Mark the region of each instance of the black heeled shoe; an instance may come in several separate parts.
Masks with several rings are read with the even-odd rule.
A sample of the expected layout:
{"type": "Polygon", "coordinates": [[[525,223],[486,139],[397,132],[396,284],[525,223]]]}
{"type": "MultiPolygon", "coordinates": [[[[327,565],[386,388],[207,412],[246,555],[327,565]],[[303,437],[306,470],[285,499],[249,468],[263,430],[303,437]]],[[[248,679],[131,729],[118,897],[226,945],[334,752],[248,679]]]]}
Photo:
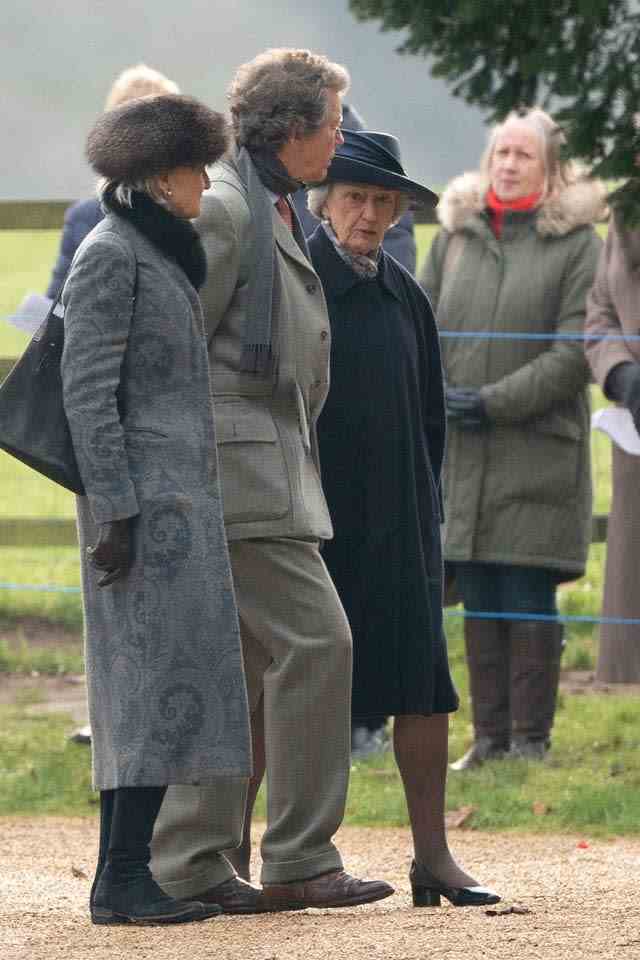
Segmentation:
{"type": "Polygon", "coordinates": [[[410,879],[414,907],[440,906],[442,896],[449,900],[453,906],[459,907],[466,906],[481,906],[493,904],[500,902],[501,897],[490,889],[479,886],[463,887],[449,887],[440,882],[426,867],[413,860],[410,871],[410,879]]]}

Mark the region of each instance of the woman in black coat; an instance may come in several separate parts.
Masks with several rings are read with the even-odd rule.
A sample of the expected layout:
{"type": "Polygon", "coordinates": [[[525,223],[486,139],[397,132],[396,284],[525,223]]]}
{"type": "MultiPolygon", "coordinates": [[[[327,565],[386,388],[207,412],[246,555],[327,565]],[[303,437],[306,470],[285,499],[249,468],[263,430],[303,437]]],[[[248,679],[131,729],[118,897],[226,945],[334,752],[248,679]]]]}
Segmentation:
{"type": "Polygon", "coordinates": [[[308,244],[313,263],[322,281],[329,308],[332,340],[330,393],[318,426],[323,479],[336,537],[325,545],[324,557],[350,620],[354,641],[354,716],[394,715],[394,751],[404,786],[415,846],[411,880],[415,905],[438,904],[441,893],[457,905],[496,903],[497,895],[481,887],[456,864],[447,846],[444,818],[449,713],[459,705],[450,675],[442,619],[442,587],[440,474],[444,448],[445,421],[438,335],[429,302],[413,278],[380,247],[385,232],[404,210],[410,193],[434,203],[435,195],[406,178],[400,165],[397,141],[388,135],[345,131],[345,141],[332,162],[325,187],[311,192],[310,207],[323,221],[308,244]]]}

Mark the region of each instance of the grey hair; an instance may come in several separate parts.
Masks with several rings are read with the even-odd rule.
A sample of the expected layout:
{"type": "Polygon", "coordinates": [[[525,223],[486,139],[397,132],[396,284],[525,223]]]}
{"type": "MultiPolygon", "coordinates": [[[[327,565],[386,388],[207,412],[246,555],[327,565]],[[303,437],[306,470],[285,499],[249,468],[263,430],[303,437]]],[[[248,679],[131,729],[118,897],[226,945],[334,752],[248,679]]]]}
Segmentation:
{"type": "Polygon", "coordinates": [[[543,197],[556,194],[578,179],[585,173],[578,165],[562,156],[562,148],[567,143],[562,129],[542,108],[535,107],[521,111],[511,111],[503,122],[497,125],[491,130],[487,144],[480,163],[480,172],[487,189],[491,180],[490,168],[498,138],[509,124],[514,123],[524,124],[534,133],[540,143],[544,174],[543,197]]]}
{"type": "Polygon", "coordinates": [[[308,136],[318,130],[326,120],[328,109],[327,91],[332,90],[342,95],[349,89],[350,77],[346,68],[308,50],[283,48],[268,50],[239,68],[229,89],[229,101],[235,139],[239,146],[259,148],[266,146],[277,151],[293,136],[308,136]]]}
{"type": "Polygon", "coordinates": [[[129,184],[119,183],[102,176],[98,181],[96,189],[98,199],[101,203],[107,192],[112,192],[116,201],[122,206],[132,207],[132,196],[134,192],[144,193],[159,204],[164,205],[164,199],[157,186],[155,177],[129,184]]]}
{"type": "MultiPolygon", "coordinates": [[[[320,220],[328,221],[328,217],[324,214],[324,208],[329,195],[330,189],[336,184],[326,184],[309,190],[307,196],[307,204],[310,212],[320,220]]],[[[395,191],[397,195],[396,202],[396,208],[393,221],[389,226],[394,226],[411,207],[411,197],[400,191],[395,191]]],[[[372,184],[366,184],[366,186],[377,186],[372,184]]],[[[393,189],[391,188],[381,188],[382,189],[393,189]]]]}
{"type": "Polygon", "coordinates": [[[141,63],[121,72],[111,86],[105,105],[105,110],[111,110],[130,100],[148,96],[168,94],[179,94],[180,90],[177,84],[158,71],[141,63]]]}

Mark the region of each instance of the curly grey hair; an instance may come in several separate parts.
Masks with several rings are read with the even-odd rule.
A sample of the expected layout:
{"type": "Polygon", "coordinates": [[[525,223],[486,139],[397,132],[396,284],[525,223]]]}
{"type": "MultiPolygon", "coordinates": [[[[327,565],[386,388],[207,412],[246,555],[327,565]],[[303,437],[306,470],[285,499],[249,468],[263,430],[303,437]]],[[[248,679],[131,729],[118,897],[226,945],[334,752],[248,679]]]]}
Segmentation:
{"type": "Polygon", "coordinates": [[[508,125],[515,122],[523,124],[529,128],[539,140],[545,176],[543,190],[544,198],[562,190],[572,183],[584,176],[584,168],[574,162],[563,157],[562,148],[567,143],[562,129],[551,116],[538,106],[524,110],[510,112],[502,123],[495,126],[490,132],[487,145],[481,159],[480,171],[488,189],[491,180],[490,169],[497,140],[508,125]]]}
{"type": "MultiPolygon", "coordinates": [[[[329,218],[325,215],[324,209],[330,190],[336,184],[328,184],[323,186],[315,187],[309,190],[307,196],[307,204],[311,213],[321,220],[328,221],[329,218]]],[[[406,194],[399,191],[395,191],[397,195],[396,202],[396,208],[393,220],[390,226],[395,225],[410,208],[411,204],[411,198],[406,194]]]]}
{"type": "Polygon", "coordinates": [[[307,136],[319,129],[326,120],[328,107],[327,90],[333,90],[342,95],[347,91],[350,83],[349,73],[344,67],[308,50],[283,48],[268,50],[239,68],[229,90],[229,99],[234,135],[239,146],[260,147],[268,146],[277,151],[294,135],[307,136]]]}

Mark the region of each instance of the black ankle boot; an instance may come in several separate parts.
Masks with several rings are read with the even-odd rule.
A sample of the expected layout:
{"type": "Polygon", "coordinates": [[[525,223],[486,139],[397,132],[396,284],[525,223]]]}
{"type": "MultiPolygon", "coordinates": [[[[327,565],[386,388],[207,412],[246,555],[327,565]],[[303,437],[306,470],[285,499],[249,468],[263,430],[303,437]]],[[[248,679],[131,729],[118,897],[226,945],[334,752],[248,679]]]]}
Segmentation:
{"type": "Polygon", "coordinates": [[[166,895],[153,879],[149,866],[151,837],[166,787],[141,787],[137,788],[121,788],[101,794],[101,837],[98,870],[91,892],[90,903],[92,922],[96,924],[165,924],[203,920],[221,913],[219,905],[180,901],[166,895]],[[100,870],[101,859],[105,863],[100,870]]]}

